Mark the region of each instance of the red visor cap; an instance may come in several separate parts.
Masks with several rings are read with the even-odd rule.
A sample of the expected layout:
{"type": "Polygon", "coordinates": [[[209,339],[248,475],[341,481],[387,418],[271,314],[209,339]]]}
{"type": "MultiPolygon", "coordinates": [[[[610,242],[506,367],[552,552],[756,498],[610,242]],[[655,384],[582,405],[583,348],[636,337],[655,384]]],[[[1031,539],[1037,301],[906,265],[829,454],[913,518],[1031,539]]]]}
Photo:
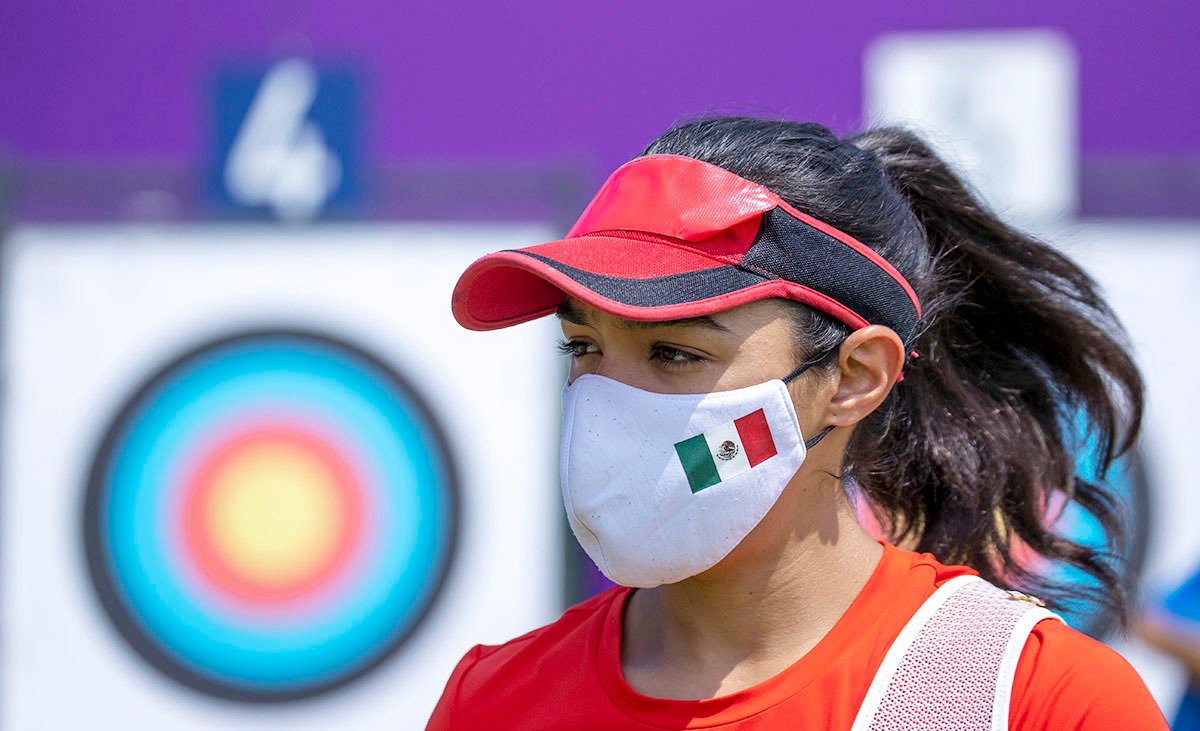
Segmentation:
{"type": "Polygon", "coordinates": [[[901,286],[919,318],[919,303],[905,280],[873,250],[827,224],[797,211],[768,189],[717,166],[691,158],[674,155],[648,155],[625,164],[611,175],[563,240],[485,255],[470,265],[457,282],[452,298],[453,313],[460,324],[474,330],[498,329],[551,314],[569,295],[618,317],[635,320],[668,320],[706,315],[763,298],[780,297],[801,301],[857,329],[870,323],[872,319],[825,291],[793,281],[743,260],[760,235],[765,215],[779,210],[851,249],[854,260],[863,260],[901,286]]]}

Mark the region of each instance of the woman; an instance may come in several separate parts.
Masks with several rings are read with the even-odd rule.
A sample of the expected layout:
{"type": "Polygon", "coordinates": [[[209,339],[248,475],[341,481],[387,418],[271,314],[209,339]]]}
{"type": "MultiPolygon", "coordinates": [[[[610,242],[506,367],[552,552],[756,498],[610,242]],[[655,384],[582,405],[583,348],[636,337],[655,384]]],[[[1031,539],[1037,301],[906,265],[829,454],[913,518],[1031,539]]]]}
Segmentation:
{"type": "Polygon", "coordinates": [[[429,729],[1002,729],[1162,729],[1166,724],[1139,677],[1117,653],[1064,625],[1035,598],[1009,587],[1054,596],[1025,556],[1068,564],[1095,576],[1115,609],[1123,609],[1119,582],[1107,558],[1051,532],[1050,504],[1066,493],[1119,535],[1118,506],[1101,487],[1075,478],[1063,409],[1086,409],[1107,462],[1130,446],[1139,428],[1143,386],[1112,314],[1087,276],[1060,253],[1000,222],[917,136],[893,127],[838,139],[819,124],[718,117],[673,128],[610,177],[564,240],[486,256],[467,269],[453,294],[454,315],[469,329],[495,329],[557,312],[571,369],[563,394],[561,476],[567,517],[582,547],[618,587],[567,610],[556,622],[499,646],[476,646],[458,663],[430,722],[429,729]],[[874,541],[855,518],[849,490],[866,498],[891,539],[874,541]]]}

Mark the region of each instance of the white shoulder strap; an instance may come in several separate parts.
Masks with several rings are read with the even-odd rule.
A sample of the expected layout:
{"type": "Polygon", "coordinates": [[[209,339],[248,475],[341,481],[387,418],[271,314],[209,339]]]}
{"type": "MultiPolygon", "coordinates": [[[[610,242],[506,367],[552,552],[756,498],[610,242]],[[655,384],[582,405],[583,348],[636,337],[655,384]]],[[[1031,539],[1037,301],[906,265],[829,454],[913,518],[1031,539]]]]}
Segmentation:
{"type": "Polygon", "coordinates": [[[921,605],[890,646],[858,712],[851,731],[1007,731],[1014,673],[1025,641],[1036,623],[1044,619],[1061,617],[1017,594],[1002,590],[978,576],[966,575],[946,581],[921,605]]]}

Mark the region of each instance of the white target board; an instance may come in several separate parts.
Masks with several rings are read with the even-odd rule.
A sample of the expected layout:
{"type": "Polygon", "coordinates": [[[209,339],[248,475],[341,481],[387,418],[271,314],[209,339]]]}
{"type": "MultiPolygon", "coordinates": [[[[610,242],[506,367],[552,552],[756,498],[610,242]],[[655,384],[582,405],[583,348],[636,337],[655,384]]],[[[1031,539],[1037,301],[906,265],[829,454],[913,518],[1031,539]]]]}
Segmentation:
{"type": "Polygon", "coordinates": [[[551,240],[554,233],[539,225],[323,225],[304,228],[241,225],[21,227],[6,241],[3,298],[3,405],[0,525],[1,727],[9,731],[80,728],[265,729],[421,729],[456,661],[475,642],[499,643],[554,619],[562,601],[561,511],[555,472],[561,366],[553,354],[554,325],[546,320],[495,333],[465,332],[450,315],[450,293],[459,273],[481,253],[551,240]]]}

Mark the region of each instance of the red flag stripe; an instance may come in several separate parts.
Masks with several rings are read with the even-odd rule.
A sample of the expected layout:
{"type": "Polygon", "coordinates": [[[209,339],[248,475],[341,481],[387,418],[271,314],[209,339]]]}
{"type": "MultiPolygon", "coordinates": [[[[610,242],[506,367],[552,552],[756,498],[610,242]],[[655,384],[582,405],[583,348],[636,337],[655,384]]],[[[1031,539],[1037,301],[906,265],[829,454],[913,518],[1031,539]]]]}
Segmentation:
{"type": "Polygon", "coordinates": [[[776,454],[777,450],[774,442],[763,410],[759,409],[752,413],[735,420],[734,424],[740,438],[750,466],[753,467],[776,454]]]}

